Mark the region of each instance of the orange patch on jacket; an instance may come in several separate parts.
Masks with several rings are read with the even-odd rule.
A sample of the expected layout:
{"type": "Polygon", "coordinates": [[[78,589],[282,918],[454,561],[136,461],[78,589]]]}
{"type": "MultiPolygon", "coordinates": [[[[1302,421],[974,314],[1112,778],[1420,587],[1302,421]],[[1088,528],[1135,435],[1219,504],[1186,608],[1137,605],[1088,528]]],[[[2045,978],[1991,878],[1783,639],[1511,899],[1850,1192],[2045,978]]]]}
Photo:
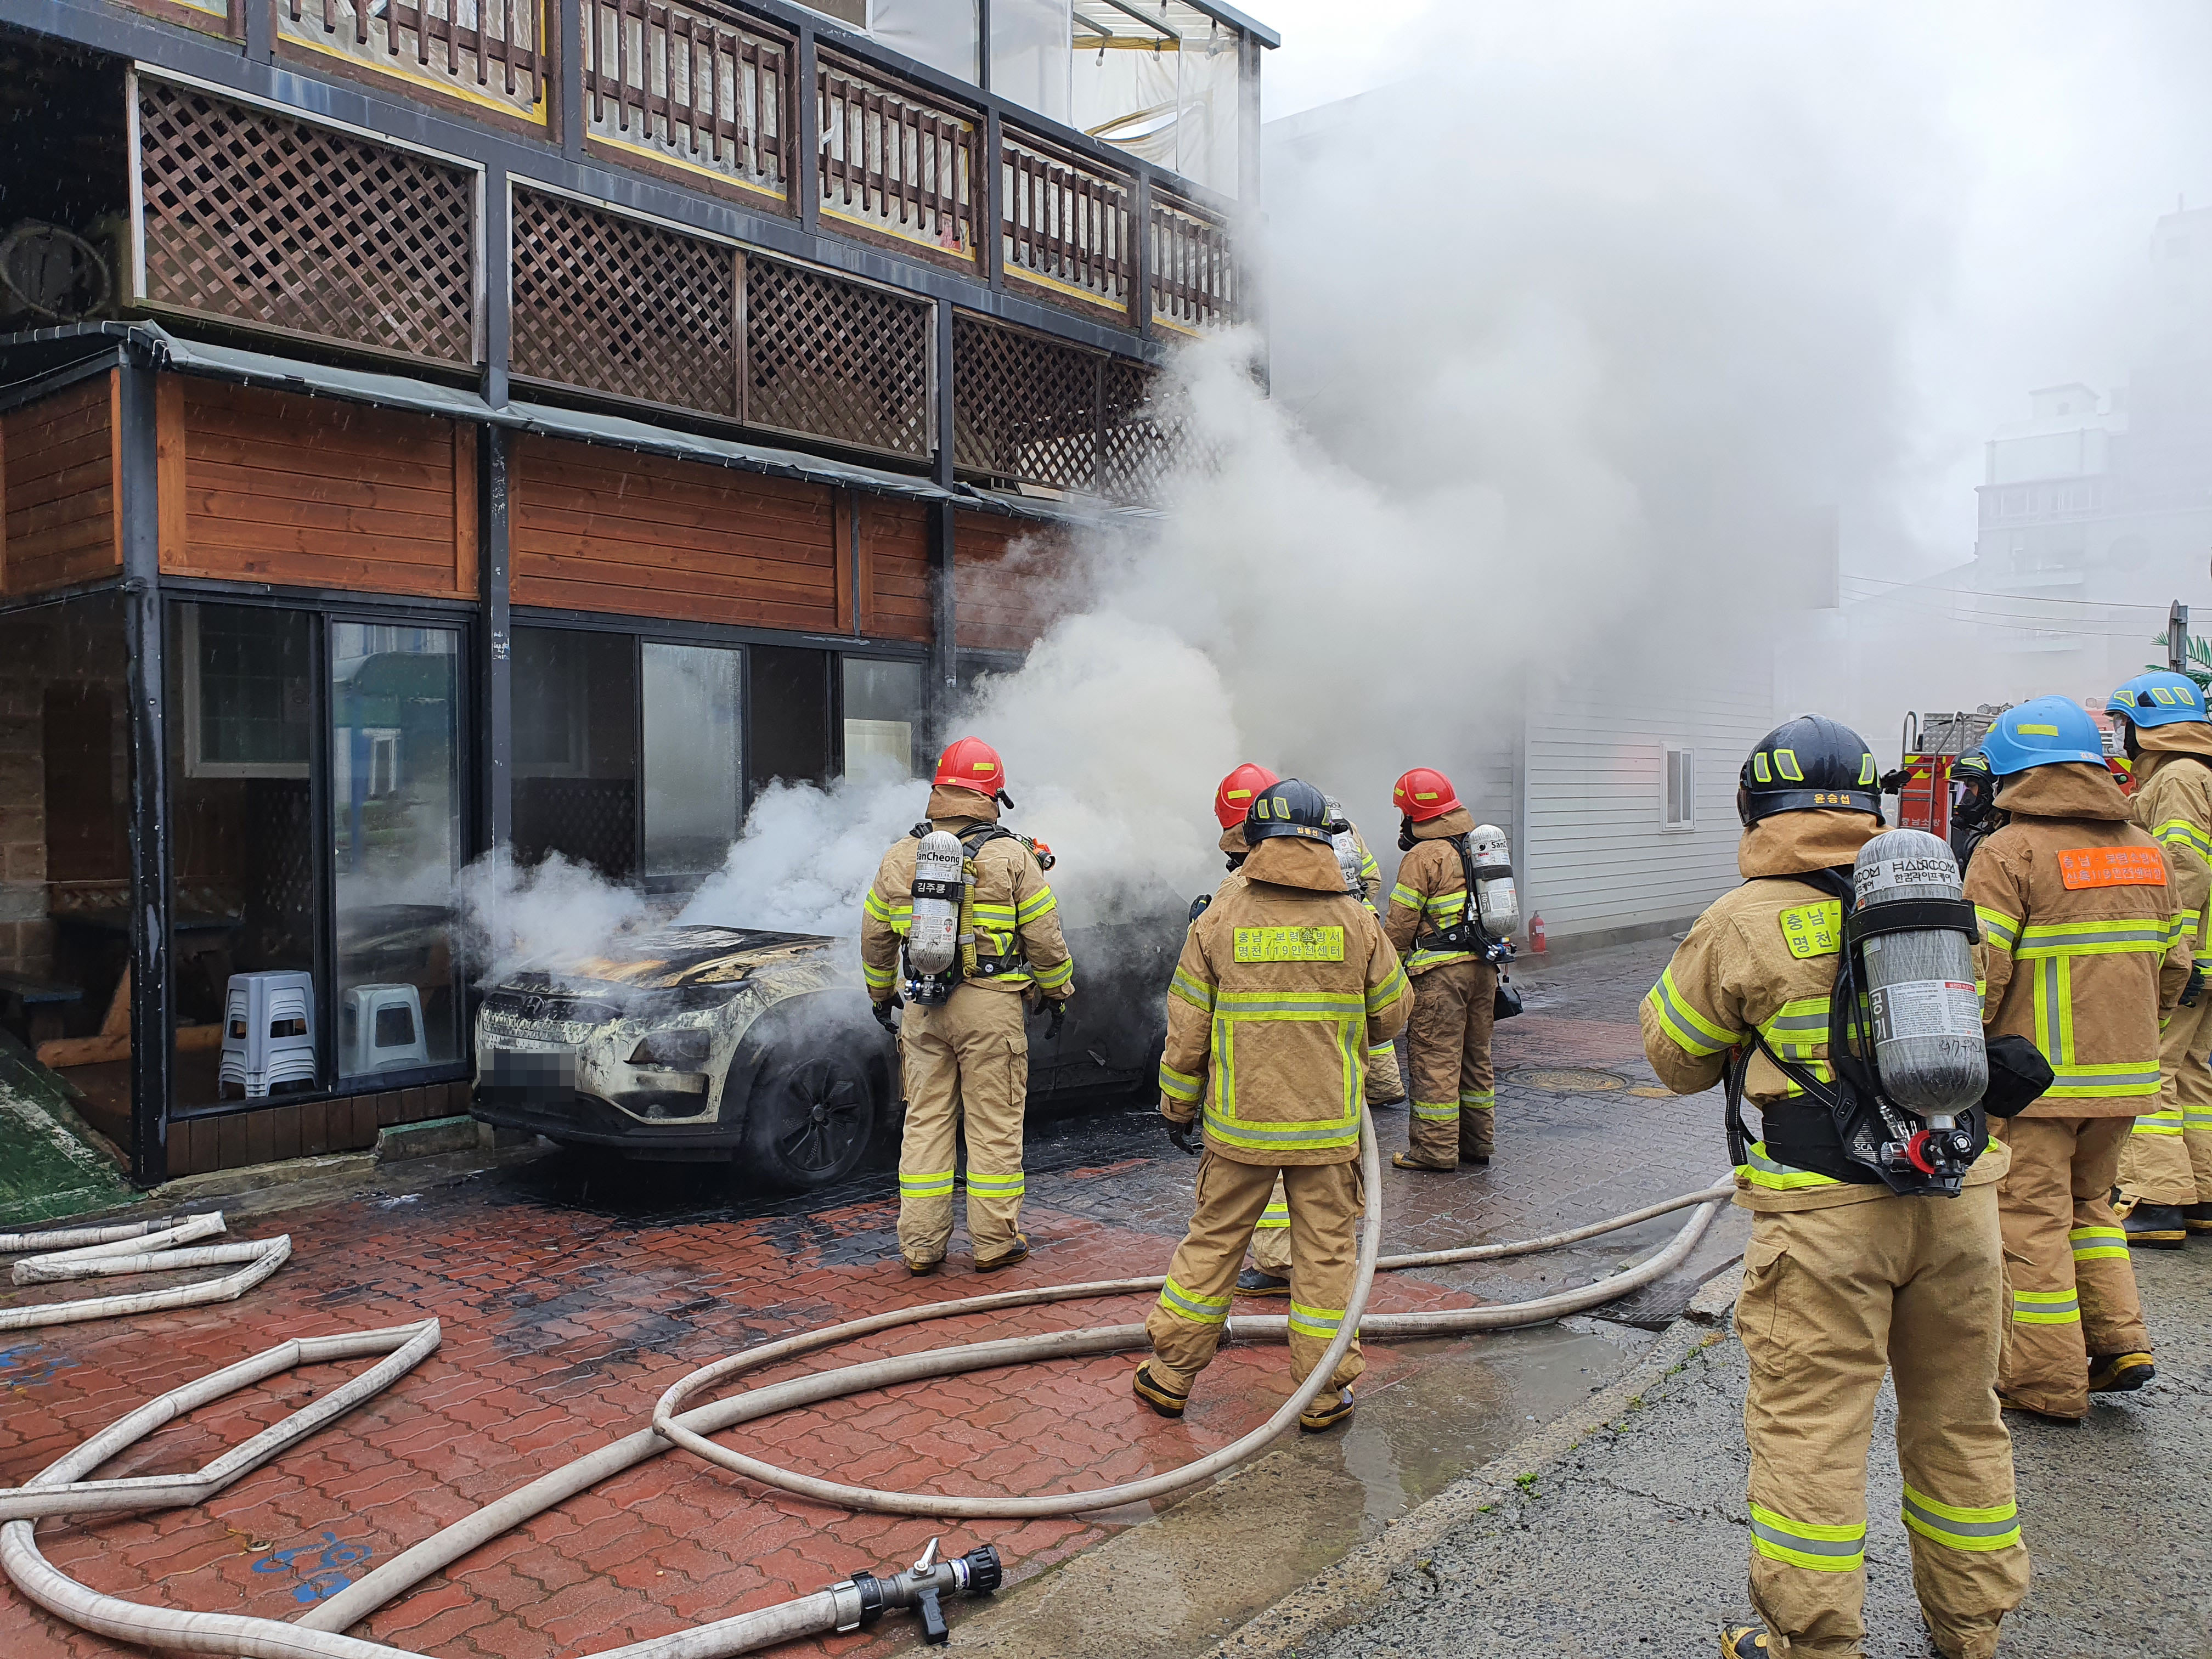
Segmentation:
{"type": "Polygon", "coordinates": [[[2167,882],[2162,853],[2155,847],[2129,846],[2063,850],[2057,854],[2062,881],[2068,890],[2138,885],[2165,887],[2167,882]]]}

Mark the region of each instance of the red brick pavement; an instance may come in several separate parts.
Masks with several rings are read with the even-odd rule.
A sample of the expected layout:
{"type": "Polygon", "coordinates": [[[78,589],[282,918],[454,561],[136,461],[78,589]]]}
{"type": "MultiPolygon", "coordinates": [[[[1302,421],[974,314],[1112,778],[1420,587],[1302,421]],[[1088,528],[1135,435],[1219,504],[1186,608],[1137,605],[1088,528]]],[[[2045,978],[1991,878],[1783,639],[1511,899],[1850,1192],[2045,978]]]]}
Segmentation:
{"type": "MultiPolygon", "coordinates": [[[[284,1338],[441,1318],[444,1347],[377,1400],[202,1507],[40,1532],[51,1559],[94,1588],[161,1605],[285,1618],[449,1522],[605,1441],[644,1426],[658,1394],[692,1366],[766,1339],[884,1309],[1024,1285],[1160,1272],[1188,1214],[1193,1164],[1166,1150],[1155,1122],[1104,1114],[1062,1138],[1033,1133],[1027,1223],[1038,1254],[1006,1274],[908,1279],[896,1260],[892,1182],[879,1170],[814,1214],[798,1204],[740,1214],[721,1201],[679,1207],[697,1172],[650,1166],[625,1176],[553,1159],[401,1200],[356,1198],[253,1222],[240,1235],[293,1234],[292,1263],[238,1304],[0,1337],[0,1481],[15,1484],[144,1400],[284,1338]],[[643,1205],[592,1194],[622,1179],[678,1200],[643,1205]]],[[[925,1521],[851,1514],[763,1491],[672,1450],[490,1544],[369,1621],[364,1634],[436,1655],[544,1659],[614,1646],[814,1590],[858,1569],[902,1565],[939,1528],[925,1521]]],[[[738,1431],[761,1455],[851,1480],[943,1492],[1045,1491],[1108,1483],[1188,1462],[1260,1422],[1286,1391],[1282,1347],[1226,1348],[1184,1425],[1153,1418],[1127,1393],[1129,1356],[967,1376],[831,1402],[738,1431]]],[[[1555,1093],[1516,1083],[1522,1067],[1599,1066],[1646,1083],[1632,1009],[1668,950],[1662,942],[1538,980],[1528,1015],[1499,1030],[1500,1156],[1492,1169],[1444,1176],[1385,1174],[1386,1240],[1401,1249],[1528,1235],[1705,1183],[1723,1162],[1714,1103],[1555,1093]]],[[[1664,1221],[1557,1257],[1385,1277],[1373,1297],[1377,1312],[1544,1292],[1610,1269],[1672,1231],[1664,1221]]],[[[109,1475],[191,1469],[335,1383],[340,1367],[296,1370],[164,1430],[101,1471],[109,1475]]],[[[1142,1318],[1144,1300],[1130,1297],[896,1331],[763,1374],[760,1379],[939,1343],[1142,1318]]],[[[1035,1573],[1142,1517],[1124,1510],[1107,1517],[944,1528],[948,1552],[996,1542],[1017,1578],[1035,1573]]],[[[62,1626],[9,1589],[0,1592],[0,1655],[25,1659],[130,1651],[62,1626]]],[[[822,1652],[884,1652],[913,1640],[910,1621],[890,1620],[873,1635],[829,1639],[822,1652]]],[[[1370,1376],[1378,1384],[1425,1360],[1370,1345],[1370,1376]]],[[[1378,1117],[1385,1156],[1403,1139],[1403,1113],[1378,1117]]],[[[46,1299],[40,1287],[0,1295],[0,1303],[46,1299]]]]}

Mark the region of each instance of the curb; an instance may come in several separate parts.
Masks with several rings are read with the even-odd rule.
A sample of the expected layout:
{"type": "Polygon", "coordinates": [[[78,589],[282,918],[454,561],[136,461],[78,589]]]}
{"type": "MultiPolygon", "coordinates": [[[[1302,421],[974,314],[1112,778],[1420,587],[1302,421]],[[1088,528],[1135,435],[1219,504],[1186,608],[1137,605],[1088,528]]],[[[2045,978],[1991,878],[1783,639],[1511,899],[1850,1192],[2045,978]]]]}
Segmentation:
{"type": "Polygon", "coordinates": [[[1658,1336],[1649,1351],[1612,1385],[1397,1521],[1380,1537],[1347,1556],[1251,1620],[1208,1651],[1204,1659],[1254,1659],[1260,1655],[1296,1659],[1300,1645],[1356,1621],[1404,1575],[1417,1573],[1455,1532],[1518,1495],[1517,1481],[1532,1471],[1540,1473],[1583,1441],[1640,1406],[1642,1397],[1703,1350],[1723,1340],[1740,1277],[1741,1267],[1718,1274],[1701,1288],[1685,1314],[1658,1336]]]}

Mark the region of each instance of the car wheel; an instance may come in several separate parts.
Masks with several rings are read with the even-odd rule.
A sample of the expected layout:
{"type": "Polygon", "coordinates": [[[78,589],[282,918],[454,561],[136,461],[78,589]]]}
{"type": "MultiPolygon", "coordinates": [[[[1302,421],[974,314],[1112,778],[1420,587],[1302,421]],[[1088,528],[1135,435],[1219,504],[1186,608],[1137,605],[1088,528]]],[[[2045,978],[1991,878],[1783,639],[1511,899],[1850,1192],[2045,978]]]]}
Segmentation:
{"type": "Polygon", "coordinates": [[[745,1132],[745,1157],[738,1166],[777,1186],[794,1191],[813,1190],[841,1182],[859,1166],[873,1137],[878,1106],[864,1066],[848,1054],[832,1053],[798,1056],[770,1065],[755,1088],[745,1132]]]}

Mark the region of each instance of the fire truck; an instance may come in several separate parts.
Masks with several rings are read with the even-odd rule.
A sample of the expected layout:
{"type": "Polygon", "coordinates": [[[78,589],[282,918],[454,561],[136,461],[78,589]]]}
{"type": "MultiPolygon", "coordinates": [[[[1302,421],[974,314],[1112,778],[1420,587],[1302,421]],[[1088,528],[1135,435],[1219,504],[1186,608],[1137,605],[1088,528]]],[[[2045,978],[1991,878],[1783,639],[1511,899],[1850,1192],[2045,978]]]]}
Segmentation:
{"type": "MultiPolygon", "coordinates": [[[[1978,749],[1993,723],[2011,704],[1984,705],[1972,711],[1911,713],[1905,716],[1901,734],[1902,765],[1882,780],[1883,792],[1898,797],[1897,825],[1922,830],[1949,840],[1952,810],[1956,799],[1950,773],[1958,758],[1978,749]]],[[[2091,707],[2087,710],[2099,728],[2107,763],[2125,788],[2128,784],[2128,763],[2120,755],[2120,738],[2107,714],[2091,707]]]]}

